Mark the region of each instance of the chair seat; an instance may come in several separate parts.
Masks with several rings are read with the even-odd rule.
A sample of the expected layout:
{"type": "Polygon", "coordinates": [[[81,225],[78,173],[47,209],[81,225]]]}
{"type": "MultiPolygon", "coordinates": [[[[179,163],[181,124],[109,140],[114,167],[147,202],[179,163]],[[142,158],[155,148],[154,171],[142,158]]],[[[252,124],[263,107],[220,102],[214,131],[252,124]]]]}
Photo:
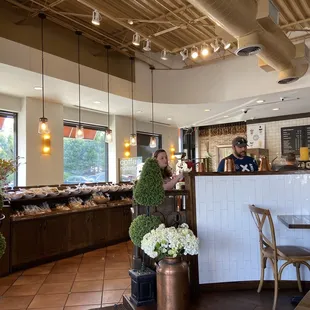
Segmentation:
{"type": "MultiPolygon", "coordinates": [[[[278,258],[280,259],[284,259],[282,258],[298,261],[303,261],[310,260],[310,249],[304,247],[294,246],[277,246],[277,249],[285,256],[279,255],[278,258]]],[[[264,252],[267,257],[272,257],[273,255],[273,248],[269,247],[265,249],[264,248],[264,252]]]]}

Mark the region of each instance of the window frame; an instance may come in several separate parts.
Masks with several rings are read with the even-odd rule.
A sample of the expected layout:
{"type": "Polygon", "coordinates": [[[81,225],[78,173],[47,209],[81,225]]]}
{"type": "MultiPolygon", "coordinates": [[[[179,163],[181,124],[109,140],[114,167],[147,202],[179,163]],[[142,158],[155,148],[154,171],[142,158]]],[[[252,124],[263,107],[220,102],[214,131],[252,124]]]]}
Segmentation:
{"type": "MultiPolygon", "coordinates": [[[[14,139],[14,154],[15,158],[12,159],[17,159],[18,157],[18,113],[9,111],[1,110],[0,111],[0,117],[9,117],[14,119],[14,125],[13,129],[14,139]]],[[[14,186],[18,186],[18,168],[14,174],[14,186]]]]}
{"type": "MultiPolygon", "coordinates": [[[[88,129],[100,131],[105,131],[109,128],[106,126],[92,124],[84,123],[80,122],[81,126],[83,126],[83,128],[88,129]]],[[[106,169],[106,177],[107,181],[105,182],[109,182],[109,153],[108,144],[109,143],[105,142],[105,150],[106,154],[105,163],[104,162],[106,169]]],[[[65,120],[64,119],[63,126],[68,126],[75,127],[79,125],[79,123],[74,121],[65,120]]]]}

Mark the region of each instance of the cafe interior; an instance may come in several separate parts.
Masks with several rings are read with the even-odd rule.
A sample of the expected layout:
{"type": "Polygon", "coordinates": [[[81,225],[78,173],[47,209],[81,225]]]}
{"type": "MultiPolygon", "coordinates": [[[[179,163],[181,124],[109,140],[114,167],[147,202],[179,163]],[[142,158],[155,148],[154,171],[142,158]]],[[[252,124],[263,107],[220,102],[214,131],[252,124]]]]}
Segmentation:
{"type": "Polygon", "coordinates": [[[133,288],[136,284],[129,272],[141,263],[140,250],[130,241],[128,230],[135,217],[147,211],[134,203],[133,189],[146,161],[158,149],[165,149],[172,173],[183,173],[185,178],[165,194],[165,200],[153,213],[160,213],[167,227],[187,223],[199,240],[199,254],[189,259],[189,283],[191,295],[186,309],[235,309],[241,310],[310,309],[310,209],[310,103],[310,2],[306,0],[61,0],[1,0],[0,8],[0,160],[15,160],[17,170],[9,175],[0,193],[4,200],[4,207],[0,213],[0,231],[7,244],[0,261],[0,310],[44,309],[48,310],[137,309],[182,310],[176,306],[165,308],[154,300],[141,306],[136,301],[133,288]],[[237,137],[245,138],[247,155],[258,163],[258,171],[238,170],[230,156],[234,151],[233,140],[237,137]],[[281,169],[288,165],[287,156],[294,154],[293,169],[281,169]],[[217,172],[221,160],[225,160],[223,172],[217,172]]]}

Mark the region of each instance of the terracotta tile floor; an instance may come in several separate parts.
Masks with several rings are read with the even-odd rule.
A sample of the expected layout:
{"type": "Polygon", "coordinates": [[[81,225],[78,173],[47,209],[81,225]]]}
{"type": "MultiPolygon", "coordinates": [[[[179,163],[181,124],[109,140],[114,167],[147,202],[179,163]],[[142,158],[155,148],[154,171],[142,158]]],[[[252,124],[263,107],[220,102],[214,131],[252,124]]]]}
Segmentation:
{"type": "Polygon", "coordinates": [[[100,249],[70,258],[64,259],[16,273],[0,279],[0,310],[24,310],[28,309],[39,310],[85,310],[117,304],[121,303],[123,294],[130,294],[130,279],[128,273],[132,250],[132,242],[127,242],[100,249]]]}

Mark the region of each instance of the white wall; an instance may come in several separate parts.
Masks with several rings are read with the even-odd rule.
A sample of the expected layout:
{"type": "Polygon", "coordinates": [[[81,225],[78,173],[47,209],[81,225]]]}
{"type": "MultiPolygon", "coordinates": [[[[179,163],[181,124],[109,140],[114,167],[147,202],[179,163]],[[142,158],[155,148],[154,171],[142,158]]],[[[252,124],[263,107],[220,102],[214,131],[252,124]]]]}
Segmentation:
{"type": "Polygon", "coordinates": [[[266,128],[266,147],[269,151],[269,159],[270,161],[274,159],[276,156],[281,157],[281,128],[286,127],[301,126],[306,125],[310,125],[310,117],[306,117],[308,118],[303,118],[287,120],[278,121],[263,123],[259,123],[261,124],[265,124],[266,128]]]}
{"type": "MultiPolygon", "coordinates": [[[[185,70],[162,70],[154,72],[154,101],[158,103],[180,104],[211,103],[238,99],[306,87],[310,87],[310,76],[309,72],[297,82],[286,85],[277,85],[277,72],[267,73],[257,66],[257,57],[251,57],[231,57],[208,65],[185,70]]],[[[35,72],[41,73],[40,51],[0,37],[0,63],[6,64],[35,72]]],[[[45,74],[59,79],[75,83],[77,82],[76,63],[45,53],[45,74]]],[[[137,61],[135,66],[136,76],[135,99],[141,101],[150,101],[150,67],[144,63],[137,61]]],[[[105,90],[107,74],[82,66],[81,84],[99,90],[105,90]]],[[[130,99],[130,82],[111,76],[111,93],[130,99]]]]}

